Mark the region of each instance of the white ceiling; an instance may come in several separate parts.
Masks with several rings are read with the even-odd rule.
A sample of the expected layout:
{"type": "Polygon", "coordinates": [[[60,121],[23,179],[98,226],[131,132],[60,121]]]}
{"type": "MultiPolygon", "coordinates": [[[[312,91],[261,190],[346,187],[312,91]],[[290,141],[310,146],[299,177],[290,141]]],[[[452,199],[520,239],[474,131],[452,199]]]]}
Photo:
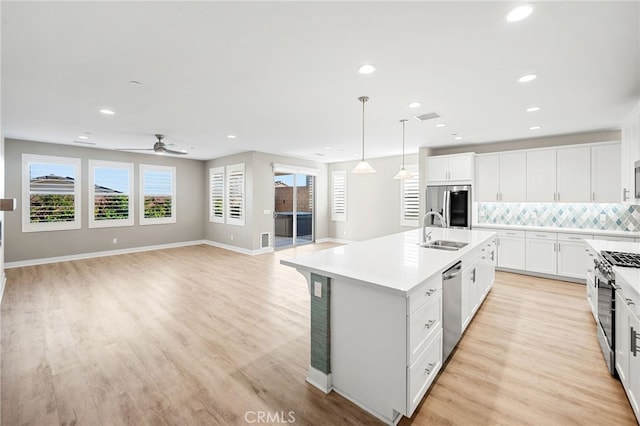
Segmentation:
{"type": "Polygon", "coordinates": [[[401,118],[407,118],[407,152],[417,152],[419,146],[440,147],[617,128],[640,95],[640,2],[615,2],[536,2],[533,14],[522,22],[508,23],[503,19],[513,2],[2,2],[2,123],[6,137],[72,145],[85,131],[98,149],[152,148],[155,133],[162,133],[179,148],[190,149],[189,158],[208,159],[248,150],[260,151],[330,162],[355,159],[360,153],[361,129],[361,94],[371,97],[366,106],[366,157],[378,157],[401,154],[401,118]],[[418,122],[411,116],[436,110],[448,127],[434,128],[436,121],[418,122]],[[356,74],[358,65],[373,62],[379,71],[370,75],[356,74]],[[532,71],[540,77],[529,84],[516,83],[517,78],[532,71]],[[113,108],[115,116],[100,115],[100,108],[113,108]],[[537,104],[543,109],[529,114],[524,108],[537,104]],[[410,101],[423,102],[418,110],[406,107],[410,101]],[[536,131],[528,130],[533,124],[542,126],[536,131]],[[464,137],[454,142],[453,132],[464,137]]]}

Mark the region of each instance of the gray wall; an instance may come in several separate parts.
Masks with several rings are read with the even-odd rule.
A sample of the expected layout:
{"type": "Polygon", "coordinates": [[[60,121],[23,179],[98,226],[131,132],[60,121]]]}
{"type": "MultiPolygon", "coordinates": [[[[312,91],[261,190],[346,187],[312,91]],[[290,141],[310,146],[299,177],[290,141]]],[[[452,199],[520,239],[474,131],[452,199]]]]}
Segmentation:
{"type": "MultiPolygon", "coordinates": [[[[208,210],[205,215],[205,239],[219,243],[233,246],[248,250],[258,250],[260,246],[260,234],[264,232],[270,232],[273,237],[274,223],[272,213],[274,209],[275,192],[273,178],[273,163],[313,168],[318,169],[320,173],[316,180],[316,200],[315,235],[316,239],[328,237],[327,210],[327,165],[311,161],[257,152],[247,152],[239,154],[206,161],[205,173],[207,177],[209,168],[245,163],[247,184],[246,188],[247,200],[246,208],[247,214],[245,226],[239,226],[208,222],[208,210]],[[264,214],[264,210],[269,210],[269,214],[264,214]]],[[[208,189],[205,188],[205,198],[208,198],[208,189]]]]}
{"type": "MultiPolygon", "coordinates": [[[[408,230],[412,228],[400,226],[400,181],[392,178],[401,168],[401,156],[395,156],[368,160],[376,170],[376,174],[366,175],[351,174],[350,170],[356,165],[358,161],[335,163],[329,164],[329,178],[332,171],[347,170],[347,222],[332,221],[329,214],[329,236],[338,239],[359,241],[408,230]]],[[[418,155],[406,155],[405,164],[418,164],[418,155]]]]}
{"type": "Polygon", "coordinates": [[[73,146],[7,139],[5,144],[6,196],[18,199],[18,207],[16,211],[6,215],[5,244],[7,248],[5,261],[10,262],[104,251],[201,240],[204,234],[204,224],[206,220],[205,191],[206,176],[204,162],[182,158],[113,151],[73,146]],[[35,232],[22,233],[21,220],[22,208],[21,171],[22,153],[61,156],[81,158],[82,210],[82,228],[78,230],[35,232]],[[88,229],[88,159],[134,163],[135,226],[88,229]],[[139,164],[176,166],[176,219],[176,224],[148,225],[140,226],[138,217],[139,183],[139,164]],[[118,244],[112,244],[113,238],[117,238],[118,244]]]}
{"type": "Polygon", "coordinates": [[[601,131],[562,135],[516,140],[482,144],[466,145],[462,145],[449,148],[445,147],[435,147],[431,149],[431,155],[444,155],[468,152],[485,153],[525,149],[540,148],[558,146],[621,140],[621,130],[612,130],[610,131],[601,131]]]}

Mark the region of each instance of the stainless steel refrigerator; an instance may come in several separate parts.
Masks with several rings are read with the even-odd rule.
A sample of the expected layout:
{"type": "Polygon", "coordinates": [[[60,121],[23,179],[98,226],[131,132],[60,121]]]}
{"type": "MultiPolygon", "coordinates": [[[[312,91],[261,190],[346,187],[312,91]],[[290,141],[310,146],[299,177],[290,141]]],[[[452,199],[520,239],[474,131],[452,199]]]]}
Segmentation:
{"type": "MultiPolygon", "coordinates": [[[[471,229],[471,214],[472,206],[471,185],[462,185],[460,186],[427,186],[426,193],[426,212],[433,211],[440,213],[445,219],[447,226],[452,228],[471,229]]],[[[427,226],[442,226],[440,220],[436,217],[432,215],[428,219],[427,226]]]]}

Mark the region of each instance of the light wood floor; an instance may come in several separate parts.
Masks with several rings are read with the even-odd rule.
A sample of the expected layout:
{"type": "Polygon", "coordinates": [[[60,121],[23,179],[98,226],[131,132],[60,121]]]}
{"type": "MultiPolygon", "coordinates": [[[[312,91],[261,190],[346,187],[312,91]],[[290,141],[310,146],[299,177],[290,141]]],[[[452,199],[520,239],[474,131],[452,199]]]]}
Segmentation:
{"type": "MultiPolygon", "coordinates": [[[[1,425],[192,425],[249,424],[260,410],[287,419],[291,410],[297,424],[324,425],[380,424],[374,418],[335,393],[325,395],[305,382],[309,353],[309,297],[304,279],[293,269],[279,265],[279,259],[331,246],[313,245],[252,257],[207,246],[198,246],[6,270],[8,280],[1,312],[1,425]]],[[[444,371],[412,419],[404,419],[400,424],[433,425],[533,424],[538,425],[574,424],[613,425],[636,424],[620,383],[608,376],[595,336],[595,325],[585,301],[584,286],[499,272],[495,286],[444,371]]]]}

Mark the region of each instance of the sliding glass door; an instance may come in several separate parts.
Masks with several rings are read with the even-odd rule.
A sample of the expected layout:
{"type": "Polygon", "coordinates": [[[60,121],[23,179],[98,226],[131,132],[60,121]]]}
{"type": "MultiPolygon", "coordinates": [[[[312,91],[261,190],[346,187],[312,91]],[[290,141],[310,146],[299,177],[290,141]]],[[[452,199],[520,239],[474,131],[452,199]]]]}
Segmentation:
{"type": "Polygon", "coordinates": [[[313,232],[314,228],[314,176],[302,174],[282,173],[275,172],[274,177],[275,196],[274,211],[274,245],[276,249],[314,242],[313,232]]]}

